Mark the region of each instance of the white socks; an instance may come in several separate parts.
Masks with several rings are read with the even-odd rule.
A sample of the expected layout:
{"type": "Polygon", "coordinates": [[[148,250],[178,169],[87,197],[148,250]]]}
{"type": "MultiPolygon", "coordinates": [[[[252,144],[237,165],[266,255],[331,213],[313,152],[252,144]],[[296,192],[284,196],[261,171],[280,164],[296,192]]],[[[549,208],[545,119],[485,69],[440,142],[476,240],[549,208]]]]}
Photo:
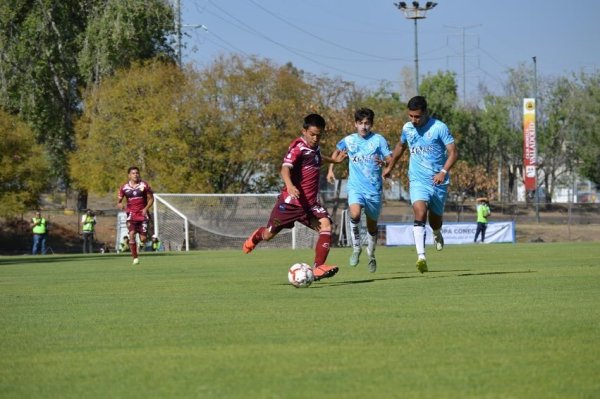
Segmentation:
{"type": "Polygon", "coordinates": [[[371,233],[368,233],[367,252],[367,253],[369,257],[373,257],[374,255],[375,250],[377,241],[377,234],[376,232],[373,236],[371,233]]]}
{"type": "Polygon", "coordinates": [[[351,232],[352,246],[354,251],[359,251],[361,247],[360,232],[360,219],[356,220],[352,219],[350,219],[351,228],[351,232]]]}
{"type": "Polygon", "coordinates": [[[426,231],[424,225],[413,225],[413,233],[415,244],[416,250],[419,258],[425,257],[425,239],[426,231]]]}

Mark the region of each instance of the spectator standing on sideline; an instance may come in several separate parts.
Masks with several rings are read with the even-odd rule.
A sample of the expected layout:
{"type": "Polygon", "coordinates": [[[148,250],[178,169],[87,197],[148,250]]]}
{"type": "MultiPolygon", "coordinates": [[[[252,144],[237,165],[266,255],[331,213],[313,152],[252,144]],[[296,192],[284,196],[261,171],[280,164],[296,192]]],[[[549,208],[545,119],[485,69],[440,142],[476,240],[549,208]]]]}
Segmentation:
{"type": "Polygon", "coordinates": [[[41,212],[37,211],[31,221],[31,226],[33,235],[33,239],[32,254],[35,255],[39,254],[46,255],[46,242],[48,230],[48,224],[46,219],[41,216],[41,212]]]}
{"type": "Polygon", "coordinates": [[[439,251],[443,250],[444,242],[441,231],[444,210],[448,187],[450,182],[450,170],[458,158],[458,151],[451,133],[446,124],[439,120],[429,116],[426,99],[422,96],[414,96],[407,104],[409,121],[403,126],[400,139],[393,151],[392,161],[382,174],[386,178],[408,147],[410,155],[408,171],[410,199],[413,207],[414,219],[413,234],[418,258],[416,264],[417,269],[422,273],[428,271],[425,253],[426,224],[428,220],[432,229],[435,247],[439,251]]]}
{"type": "Polygon", "coordinates": [[[149,184],[141,179],[140,171],[138,167],[133,166],[128,169],[128,181],[120,187],[118,197],[117,208],[125,210],[127,215],[126,220],[129,236],[129,247],[132,253],[133,263],[135,265],[139,264],[138,253],[138,248],[136,244],[136,232],[139,236],[140,240],[140,246],[144,248],[147,238],[148,224],[150,217],[148,212],[154,201],[153,192],[149,184]]]}
{"type": "MultiPolygon", "coordinates": [[[[377,267],[375,256],[375,251],[377,239],[377,224],[382,204],[382,193],[383,187],[382,170],[392,158],[388,143],[382,135],[371,131],[374,121],[375,114],[370,108],[362,108],[355,111],[355,124],[356,132],[348,135],[338,142],[332,158],[343,152],[347,153],[349,161],[349,175],[347,184],[348,208],[351,227],[351,236],[353,251],[348,264],[353,267],[358,265],[361,252],[360,221],[363,208],[366,217],[368,234],[367,239],[368,268],[370,272],[375,272],[377,267]]],[[[333,170],[334,164],[330,163],[327,179],[331,184],[336,180],[333,170]]]]}
{"type": "Polygon", "coordinates": [[[129,251],[129,236],[125,234],[119,244],[119,251],[120,253],[129,251]]]}
{"type": "Polygon", "coordinates": [[[82,227],[83,249],[83,253],[93,253],[93,246],[94,234],[96,222],[96,218],[92,210],[88,209],[82,217],[81,222],[82,227]]]}
{"type": "Polygon", "coordinates": [[[340,154],[338,159],[321,156],[319,144],[326,125],[324,118],[317,114],[310,114],[304,118],[301,136],[292,141],[284,158],[281,169],[281,175],[284,182],[284,186],[272,211],[266,226],[257,228],[247,239],[243,245],[243,252],[247,254],[254,250],[257,244],[264,240],[269,241],[277,235],[283,228],[292,229],[296,221],[318,232],[319,236],[316,243],[313,270],[315,280],[332,277],[338,272],[339,267],[324,265],[330,250],[331,238],[331,218],[327,211],[318,201],[318,195],[321,163],[323,159],[329,162],[339,163],[346,157],[345,153],[340,154]]]}
{"type": "Polygon", "coordinates": [[[161,242],[157,236],[158,235],[152,235],[151,244],[151,249],[153,252],[164,251],[164,248],[161,242]]]}
{"type": "Polygon", "coordinates": [[[479,235],[481,232],[481,243],[485,242],[485,235],[487,228],[488,218],[491,213],[489,206],[488,198],[482,197],[477,199],[478,204],[477,207],[477,226],[476,233],[474,239],[474,243],[476,243],[479,235]]]}

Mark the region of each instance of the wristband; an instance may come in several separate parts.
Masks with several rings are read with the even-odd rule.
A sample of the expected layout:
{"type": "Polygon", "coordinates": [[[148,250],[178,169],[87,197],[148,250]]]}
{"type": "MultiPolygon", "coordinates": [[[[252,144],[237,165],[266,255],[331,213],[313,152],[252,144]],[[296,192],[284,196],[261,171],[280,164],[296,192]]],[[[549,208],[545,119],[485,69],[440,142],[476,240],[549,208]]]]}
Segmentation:
{"type": "Polygon", "coordinates": [[[446,170],[442,168],[440,171],[442,173],[447,174],[448,173],[447,170],[446,170]]]}

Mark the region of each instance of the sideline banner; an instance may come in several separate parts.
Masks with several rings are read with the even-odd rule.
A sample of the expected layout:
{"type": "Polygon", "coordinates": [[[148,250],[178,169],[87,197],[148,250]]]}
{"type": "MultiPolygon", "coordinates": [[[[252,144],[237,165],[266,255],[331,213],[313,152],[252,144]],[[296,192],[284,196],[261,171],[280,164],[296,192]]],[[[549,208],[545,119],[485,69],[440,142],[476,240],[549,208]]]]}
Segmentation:
{"type": "MultiPolygon", "coordinates": [[[[445,223],[442,227],[442,232],[445,244],[472,244],[476,233],[477,223],[445,223]]],[[[487,243],[515,243],[515,222],[490,222],[487,227],[485,241],[487,243]]],[[[413,224],[386,224],[386,246],[414,245],[413,228],[413,224]]],[[[433,232],[427,224],[426,244],[433,245],[433,232]]]]}
{"type": "Polygon", "coordinates": [[[532,191],[536,190],[536,179],[537,157],[536,134],[536,113],[535,98],[524,98],[523,105],[523,136],[524,150],[523,154],[524,160],[524,183],[527,191],[532,191]]]}

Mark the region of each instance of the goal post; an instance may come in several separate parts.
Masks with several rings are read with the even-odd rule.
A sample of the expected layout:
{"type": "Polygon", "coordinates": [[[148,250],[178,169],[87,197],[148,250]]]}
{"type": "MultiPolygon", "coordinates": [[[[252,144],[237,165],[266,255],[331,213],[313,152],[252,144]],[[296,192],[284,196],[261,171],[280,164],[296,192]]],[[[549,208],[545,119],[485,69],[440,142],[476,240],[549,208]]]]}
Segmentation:
{"type": "MultiPolygon", "coordinates": [[[[166,251],[183,251],[209,249],[241,249],[243,242],[257,228],[266,224],[277,198],[277,194],[187,194],[161,193],[154,195],[154,233],[159,237],[166,251]]],[[[305,226],[298,223],[293,229],[284,229],[270,241],[261,243],[262,248],[313,248],[319,235],[305,226]]]]}

